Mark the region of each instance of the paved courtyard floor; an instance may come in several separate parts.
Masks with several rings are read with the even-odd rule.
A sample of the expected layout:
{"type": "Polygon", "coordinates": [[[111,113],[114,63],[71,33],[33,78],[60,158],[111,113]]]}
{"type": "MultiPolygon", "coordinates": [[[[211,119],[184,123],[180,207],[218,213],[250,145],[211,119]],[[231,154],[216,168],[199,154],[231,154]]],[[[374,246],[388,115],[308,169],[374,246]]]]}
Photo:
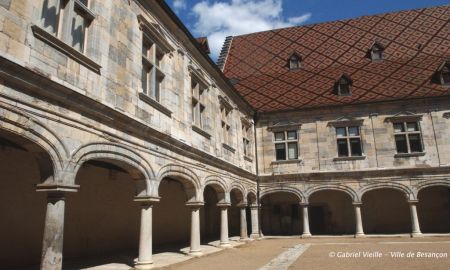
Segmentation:
{"type": "Polygon", "coordinates": [[[323,238],[298,239],[288,238],[265,239],[260,241],[254,241],[241,246],[187,261],[159,269],[190,270],[210,269],[215,270],[282,270],[286,269],[331,270],[391,269],[400,270],[404,269],[412,270],[416,269],[445,270],[450,269],[450,237],[425,237],[415,238],[397,237],[375,238],[323,238]]]}

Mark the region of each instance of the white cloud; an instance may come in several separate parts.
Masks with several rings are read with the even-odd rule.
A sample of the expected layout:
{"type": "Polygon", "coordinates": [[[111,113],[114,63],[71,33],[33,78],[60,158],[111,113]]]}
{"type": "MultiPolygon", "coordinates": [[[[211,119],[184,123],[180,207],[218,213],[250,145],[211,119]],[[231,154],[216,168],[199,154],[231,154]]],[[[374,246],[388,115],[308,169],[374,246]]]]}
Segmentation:
{"type": "Polygon", "coordinates": [[[178,11],[186,9],[187,6],[186,1],[187,0],[173,0],[173,6],[176,11],[178,11]]]}
{"type": "Polygon", "coordinates": [[[194,34],[200,36],[207,36],[212,53],[212,57],[216,58],[220,51],[223,42],[226,36],[235,35],[239,35],[278,28],[287,27],[303,23],[311,18],[312,13],[306,13],[298,17],[282,18],[282,0],[231,0],[231,2],[219,2],[210,3],[207,1],[202,1],[193,6],[192,12],[197,19],[193,29],[194,34]]]}

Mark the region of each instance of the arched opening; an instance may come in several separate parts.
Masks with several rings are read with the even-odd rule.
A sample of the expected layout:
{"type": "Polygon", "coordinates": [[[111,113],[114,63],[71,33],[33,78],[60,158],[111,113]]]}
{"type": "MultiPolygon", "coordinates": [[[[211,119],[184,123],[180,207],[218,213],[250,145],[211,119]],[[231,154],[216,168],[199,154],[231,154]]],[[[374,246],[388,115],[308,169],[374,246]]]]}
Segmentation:
{"type": "Polygon", "coordinates": [[[364,232],[367,234],[386,234],[407,233],[411,233],[411,223],[409,206],[404,192],[396,189],[388,188],[379,188],[381,189],[370,190],[362,195],[362,204],[361,208],[364,232]]]}
{"type": "Polygon", "coordinates": [[[201,223],[202,241],[206,243],[220,239],[221,213],[219,208],[218,203],[225,203],[225,196],[223,188],[216,184],[208,184],[204,189],[204,206],[201,210],[200,214],[201,218],[201,223]]]}
{"type": "Polygon", "coordinates": [[[264,195],[261,199],[261,219],[262,231],[264,235],[299,235],[302,233],[301,210],[299,198],[295,194],[287,192],[274,192],[264,195]]]}
{"type": "Polygon", "coordinates": [[[159,202],[154,205],[153,212],[153,235],[154,253],[177,250],[189,246],[190,240],[190,224],[191,216],[189,207],[186,206],[186,203],[189,199],[186,188],[193,188],[190,183],[182,178],[168,176],[163,179],[159,186],[159,195],[161,198],[159,202]]]}
{"type": "Polygon", "coordinates": [[[420,190],[418,194],[418,203],[417,208],[420,226],[423,233],[450,233],[450,186],[432,186],[420,190]]]}
{"type": "Polygon", "coordinates": [[[322,190],[313,193],[309,198],[309,205],[308,209],[311,234],[322,235],[320,234],[333,235],[355,234],[355,218],[354,209],[351,196],[347,192],[336,190],[322,190]]]}
{"type": "Polygon", "coordinates": [[[229,235],[232,236],[239,236],[240,234],[240,210],[244,202],[243,192],[236,188],[235,188],[231,190],[230,194],[231,206],[228,213],[229,217],[229,235]]]}
{"type": "Polygon", "coordinates": [[[133,201],[136,193],[137,180],[142,180],[144,176],[137,173],[135,168],[124,162],[111,159],[103,159],[99,158],[87,161],[81,165],[76,176],[76,183],[81,186],[78,192],[67,196],[64,244],[64,251],[65,265],[78,265],[86,266],[120,262],[129,266],[133,266],[133,260],[138,253],[140,222],[140,204],[133,201]]]}
{"type": "Polygon", "coordinates": [[[42,242],[46,210],[46,194],[42,192],[36,192],[36,184],[41,183],[43,179],[43,173],[53,171],[52,163],[48,154],[40,147],[36,144],[15,134],[0,129],[0,211],[1,215],[0,220],[0,239],[5,246],[0,254],[1,267],[7,269],[24,269],[30,266],[35,266],[40,264],[42,242]]]}

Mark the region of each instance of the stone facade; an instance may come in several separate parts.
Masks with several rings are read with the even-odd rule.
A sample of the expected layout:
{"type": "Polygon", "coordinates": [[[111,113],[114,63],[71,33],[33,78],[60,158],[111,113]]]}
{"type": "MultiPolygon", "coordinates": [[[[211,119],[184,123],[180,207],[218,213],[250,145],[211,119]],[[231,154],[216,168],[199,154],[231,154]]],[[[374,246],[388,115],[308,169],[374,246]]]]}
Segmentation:
{"type": "MultiPolygon", "coordinates": [[[[187,31],[181,28],[163,2],[133,1],[90,1],[86,7],[79,1],[57,1],[41,1],[1,1],[0,6],[0,128],[7,150],[28,151],[38,161],[27,166],[34,178],[29,181],[38,187],[35,202],[45,203],[40,192],[47,194],[47,203],[45,211],[43,235],[41,269],[61,269],[64,227],[73,228],[73,216],[90,207],[77,198],[94,198],[95,194],[78,191],[91,184],[84,179],[96,179],[95,174],[83,172],[90,161],[99,166],[107,166],[112,171],[122,171],[130,176],[119,174],[118,178],[131,180],[133,193],[129,195],[130,185],[119,195],[120,185],[113,191],[106,180],[99,176],[96,190],[120,199],[127,193],[129,200],[126,204],[116,205],[117,211],[129,211],[140,214],[129,219],[135,229],[140,227],[139,240],[139,256],[135,267],[144,268],[151,266],[152,244],[152,208],[160,199],[165,200],[162,190],[171,195],[170,187],[161,188],[169,178],[181,184],[187,217],[191,219],[191,250],[193,254],[200,253],[200,227],[205,227],[203,209],[205,187],[213,187],[220,207],[225,215],[235,192],[233,206],[247,207],[247,198],[251,198],[250,204],[256,204],[256,168],[252,159],[254,148],[244,156],[242,126],[249,126],[252,131],[253,109],[236,94],[223,75],[201,49],[187,31]],[[143,58],[142,53],[143,35],[148,35],[164,52],[158,67],[164,75],[158,100],[145,94],[142,83],[143,58]],[[84,38],[80,49],[69,45],[76,35],[65,27],[81,8],[87,17],[84,38]],[[202,120],[202,126],[194,126],[192,107],[193,100],[192,83],[195,79],[204,85],[202,120]],[[222,106],[227,106],[229,111],[229,139],[224,143],[220,112],[222,106]],[[56,34],[52,33],[49,19],[60,9],[65,9],[60,14],[56,34]],[[141,208],[130,208],[141,203],[141,208]]],[[[87,249],[82,242],[72,244],[66,246],[69,253],[76,257],[79,250],[101,250],[102,244],[90,244],[87,249]]],[[[225,246],[228,242],[228,223],[222,218],[222,241],[225,246]]],[[[177,233],[161,229],[158,241],[165,235],[169,238],[177,233]]],[[[35,259],[27,258],[21,263],[34,263],[35,259]]],[[[161,220],[156,220],[155,226],[162,229],[161,220]]],[[[68,235],[72,241],[79,241],[75,235],[68,235]]],[[[107,230],[97,232],[108,238],[107,230]]],[[[110,239],[112,247],[120,239],[110,239]]],[[[16,175],[6,175],[15,180],[16,175]]],[[[118,220],[116,228],[122,228],[118,220]]]]}

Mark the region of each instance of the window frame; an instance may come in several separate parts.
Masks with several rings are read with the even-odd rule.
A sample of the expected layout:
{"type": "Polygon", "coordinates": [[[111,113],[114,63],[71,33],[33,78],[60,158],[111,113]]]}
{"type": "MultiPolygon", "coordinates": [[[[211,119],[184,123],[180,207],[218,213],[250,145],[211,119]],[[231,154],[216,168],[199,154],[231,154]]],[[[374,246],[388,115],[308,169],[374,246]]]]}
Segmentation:
{"type": "Polygon", "coordinates": [[[422,132],[421,128],[420,121],[402,120],[398,120],[400,121],[393,121],[392,124],[394,137],[394,141],[396,149],[396,153],[401,155],[404,154],[411,154],[422,153],[424,152],[424,148],[422,132]],[[410,135],[417,135],[419,136],[420,148],[421,151],[411,151],[411,148],[410,135]],[[399,136],[404,136],[406,141],[407,152],[399,152],[398,149],[397,145],[397,141],[396,137],[399,136]],[[417,126],[417,130],[415,131],[408,131],[408,125],[409,123],[413,123],[417,126]],[[404,131],[398,132],[395,131],[395,125],[397,124],[401,124],[404,131]]]}
{"type": "Polygon", "coordinates": [[[250,125],[242,124],[243,143],[243,151],[244,157],[252,157],[252,140],[251,142],[252,134],[252,128],[250,125]]]}
{"type": "Polygon", "coordinates": [[[223,105],[220,106],[221,123],[221,127],[223,139],[223,143],[227,144],[229,146],[233,145],[232,144],[232,127],[231,122],[232,122],[231,118],[232,114],[232,109],[230,109],[223,105]]]}
{"type": "Polygon", "coordinates": [[[336,84],[336,88],[338,96],[351,96],[352,92],[352,80],[348,75],[344,74],[337,80],[336,84]],[[343,94],[342,88],[345,84],[346,87],[348,87],[348,92],[344,93],[343,94]]]}
{"type": "Polygon", "coordinates": [[[336,138],[337,154],[338,158],[343,158],[360,157],[364,157],[364,151],[360,125],[347,125],[343,126],[335,126],[336,138]],[[355,155],[352,153],[351,140],[355,140],[353,139],[357,139],[359,140],[360,150],[361,155],[355,155]],[[338,142],[342,140],[345,140],[347,148],[347,155],[340,155],[339,150],[339,144],[338,142]],[[350,135],[349,129],[352,128],[357,128],[358,132],[358,136],[350,135]],[[343,136],[338,136],[338,129],[342,129],[343,127],[345,130],[345,135],[343,136]]]}
{"type": "Polygon", "coordinates": [[[191,83],[192,105],[192,124],[203,130],[205,129],[205,125],[206,109],[207,109],[206,102],[206,95],[208,88],[199,81],[191,77],[191,83]]]}
{"type": "Polygon", "coordinates": [[[163,49],[159,45],[151,36],[150,34],[145,31],[142,31],[142,48],[141,52],[142,56],[141,85],[142,93],[157,102],[162,104],[162,99],[163,85],[166,75],[162,69],[164,64],[164,59],[166,55],[163,49]],[[143,48],[147,48],[145,52],[143,48]]]}
{"type": "Polygon", "coordinates": [[[299,160],[300,153],[299,152],[299,130],[293,129],[287,129],[283,130],[279,130],[273,131],[273,138],[275,153],[275,160],[279,162],[280,161],[286,161],[299,160]],[[285,158],[283,159],[279,159],[277,155],[277,145],[284,145],[284,152],[285,158]],[[295,143],[296,157],[294,158],[290,158],[289,155],[289,145],[294,145],[295,143]],[[289,139],[289,135],[288,137],[289,132],[295,132],[295,139],[289,139]],[[277,133],[283,133],[283,140],[277,140],[277,133]]]}

